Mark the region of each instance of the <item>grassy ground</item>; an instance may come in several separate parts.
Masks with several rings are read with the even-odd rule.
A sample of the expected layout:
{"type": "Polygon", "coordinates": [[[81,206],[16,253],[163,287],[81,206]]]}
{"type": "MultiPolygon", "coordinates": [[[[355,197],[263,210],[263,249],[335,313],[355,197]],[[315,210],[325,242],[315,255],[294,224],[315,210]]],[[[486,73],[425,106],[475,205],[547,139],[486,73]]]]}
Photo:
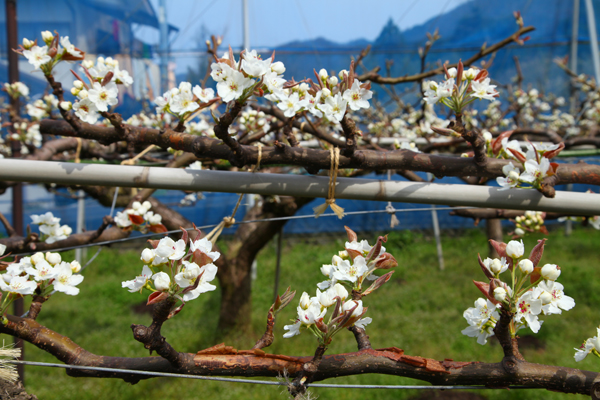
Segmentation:
{"type": "MultiPolygon", "coordinates": [[[[481,231],[475,229],[442,237],[446,270],[438,271],[435,246],[431,239],[411,232],[396,232],[391,235],[387,247],[400,263],[391,281],[366,300],[373,322],[367,329],[375,348],[397,346],[408,354],[441,359],[499,361],[502,355],[500,347],[493,339],[484,347],[459,332],[467,326],[461,314],[480,294],[471,281],[484,279],[477,263],[477,253],[487,254],[487,242],[481,231]]],[[[131,323],[150,324],[150,315],[137,313],[135,308],[145,301],[145,295],[127,293],[121,286],[121,281],[132,278],[141,271],[140,252],[105,249],[85,273],[80,295],[74,298],[59,293],[44,306],[38,322],[68,336],[92,353],[115,356],[139,357],[148,355],[142,345],[133,339],[129,327],[131,323]]],[[[600,322],[596,308],[600,303],[599,255],[600,232],[587,228],[577,228],[569,238],[560,231],[550,234],[543,261],[559,264],[563,271],[559,281],[564,284],[566,293],[574,297],[577,304],[572,311],[547,317],[532,347],[522,349],[527,361],[594,370],[600,368],[600,359],[589,357],[581,363],[573,362],[574,349],[586,338],[595,335],[595,328],[600,322]]],[[[94,399],[107,396],[122,399],[158,398],[183,400],[204,397],[224,399],[284,399],[280,387],[210,382],[197,380],[162,378],[152,379],[133,385],[111,379],[69,378],[62,369],[26,367],[26,388],[41,399],[94,399]]],[[[274,245],[270,245],[258,256],[258,276],[254,284],[252,330],[230,338],[215,338],[220,293],[211,292],[188,304],[182,312],[164,325],[163,334],[179,351],[194,352],[223,341],[237,348],[249,348],[263,332],[266,312],[272,300],[275,263],[274,245]]],[[[291,285],[300,294],[304,291],[314,293],[316,283],[323,279],[318,269],[321,264],[330,262],[332,254],[343,248],[344,236],[340,234],[339,240],[287,240],[282,261],[281,286],[291,285]]],[[[295,316],[296,301],[282,313],[276,327],[276,340],[267,352],[295,355],[312,355],[316,340],[306,332],[291,339],[282,339],[284,323],[295,316]]],[[[420,393],[416,391],[325,389],[313,389],[321,399],[354,399],[358,395],[382,398],[409,398],[420,393]]],[[[568,396],[543,390],[486,390],[479,393],[489,399],[521,398],[534,399],[562,399],[568,396]]],[[[366,375],[329,380],[333,383],[386,384],[419,384],[423,382],[393,376],[366,375]]],[[[339,353],[357,350],[353,337],[349,332],[337,335],[327,353],[339,353]]],[[[55,362],[52,357],[28,344],[26,351],[28,360],[55,362]]],[[[541,235],[525,239],[526,255],[541,235]]],[[[533,335],[528,329],[521,336],[533,335]]]]}

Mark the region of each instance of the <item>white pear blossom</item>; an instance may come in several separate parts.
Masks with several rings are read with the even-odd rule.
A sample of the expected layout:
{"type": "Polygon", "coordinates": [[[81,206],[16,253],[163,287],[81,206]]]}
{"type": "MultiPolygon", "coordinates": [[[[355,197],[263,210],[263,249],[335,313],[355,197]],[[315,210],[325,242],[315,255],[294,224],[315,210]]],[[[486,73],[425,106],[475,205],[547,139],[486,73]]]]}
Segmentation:
{"type": "Polygon", "coordinates": [[[320,109],[324,114],[327,119],[333,121],[341,121],[346,111],[347,101],[343,99],[341,95],[338,93],[334,96],[329,96],[325,98],[325,104],[319,105],[320,109]]]}
{"type": "Polygon", "coordinates": [[[99,118],[98,110],[93,102],[89,98],[85,98],[79,101],[78,101],[73,104],[73,110],[75,111],[75,115],[84,122],[91,124],[95,124],[99,118]]]}
{"type": "Polygon", "coordinates": [[[76,49],[74,45],[70,43],[69,36],[64,36],[60,38],[60,43],[63,47],[66,52],[71,55],[75,57],[81,57],[83,56],[81,52],[76,49]]]}
{"type": "Polygon", "coordinates": [[[213,99],[214,97],[214,90],[210,88],[202,88],[198,85],[195,85],[193,89],[193,94],[199,99],[201,103],[206,103],[213,99]]]}
{"type": "Polygon", "coordinates": [[[207,255],[211,258],[213,262],[217,260],[220,256],[220,253],[216,251],[211,251],[213,245],[211,241],[210,242],[206,237],[192,241],[190,238],[190,252],[194,252],[198,250],[207,255]]]}
{"type": "Polygon", "coordinates": [[[294,116],[303,106],[303,102],[300,101],[298,93],[294,92],[288,97],[278,103],[277,102],[277,107],[283,111],[285,117],[290,118],[294,116]]]}
{"type": "Polygon", "coordinates": [[[495,90],[496,85],[490,85],[490,78],[486,78],[481,81],[471,81],[471,87],[473,91],[470,95],[473,97],[493,101],[495,96],[498,94],[495,90]]]}
{"type": "Polygon", "coordinates": [[[206,292],[215,290],[216,286],[208,283],[215,279],[218,269],[214,264],[210,263],[201,267],[200,269],[199,276],[201,273],[200,279],[196,288],[188,292],[183,295],[183,301],[190,301],[195,299],[201,294],[206,292]]]}
{"type": "Polygon", "coordinates": [[[519,179],[519,173],[520,173],[519,169],[514,166],[512,162],[510,162],[502,167],[502,171],[506,177],[497,177],[496,180],[498,184],[501,188],[500,190],[504,190],[512,188],[517,187],[520,182],[519,179]]]}
{"type": "Polygon", "coordinates": [[[517,309],[514,319],[518,324],[526,323],[534,333],[538,332],[541,326],[538,316],[542,311],[542,301],[538,298],[542,290],[535,288],[528,291],[517,300],[516,310],[517,309]]]}
{"type": "Polygon", "coordinates": [[[597,336],[592,337],[587,339],[584,343],[581,348],[577,349],[574,357],[577,362],[582,361],[587,355],[593,351],[598,352],[600,349],[600,326],[597,330],[597,336]]]}
{"type": "Polygon", "coordinates": [[[0,280],[0,290],[16,294],[24,295],[28,295],[33,294],[37,287],[37,283],[33,281],[28,281],[28,276],[14,276],[11,278],[9,284],[5,283],[5,276],[6,274],[2,274],[3,279],[0,280]]]}
{"type": "Polygon", "coordinates": [[[25,56],[30,64],[31,64],[36,68],[34,69],[38,69],[43,65],[51,61],[52,59],[48,54],[48,46],[40,47],[36,45],[27,50],[23,50],[23,56],[25,56]]]}
{"type": "Polygon", "coordinates": [[[26,268],[25,271],[37,281],[50,280],[56,278],[57,274],[54,268],[49,263],[43,260],[37,263],[36,263],[35,267],[31,266],[26,268]]]}
{"type": "Polygon", "coordinates": [[[524,245],[522,239],[520,242],[513,240],[507,244],[506,251],[507,255],[513,258],[520,258],[524,253],[524,245]]]}
{"type": "Polygon", "coordinates": [[[228,102],[240,98],[245,90],[250,87],[254,84],[254,80],[245,77],[241,72],[231,69],[225,80],[217,83],[217,92],[224,102],[228,102]]]}
{"type": "Polygon", "coordinates": [[[116,105],[118,102],[117,95],[118,97],[118,89],[116,83],[111,82],[104,86],[97,82],[94,82],[93,86],[88,92],[88,98],[94,105],[97,110],[103,112],[107,112],[110,106],[116,105]]]}
{"type": "Polygon", "coordinates": [[[575,306],[575,302],[573,298],[564,294],[564,286],[558,282],[547,280],[539,283],[538,287],[542,292],[540,298],[542,301],[542,310],[545,315],[554,314],[561,314],[563,310],[567,311],[571,309],[575,306]],[[543,293],[548,295],[543,298],[543,293]]]}
{"type": "Polygon", "coordinates": [[[362,108],[366,109],[370,107],[368,100],[371,99],[373,92],[369,90],[360,87],[360,82],[356,78],[353,83],[351,88],[346,90],[343,94],[343,98],[347,103],[351,110],[357,111],[362,108]]]}
{"type": "Polygon", "coordinates": [[[526,170],[521,174],[520,179],[526,182],[532,183],[532,184],[542,179],[547,176],[548,169],[550,168],[550,161],[546,158],[542,156],[540,163],[535,160],[527,160],[524,165],[526,170]]]}
{"type": "Polygon", "coordinates": [[[171,260],[179,260],[185,255],[186,251],[186,243],[180,238],[176,243],[172,238],[166,237],[159,241],[158,245],[155,250],[155,254],[161,257],[167,258],[171,260]]]}
{"type": "Polygon", "coordinates": [[[468,308],[462,315],[466,319],[469,326],[461,331],[462,334],[471,337],[477,337],[477,343],[483,345],[487,343],[487,338],[494,335],[494,328],[496,323],[500,317],[495,305],[490,301],[479,297],[474,303],[475,307],[468,308]]]}
{"type": "Polygon", "coordinates": [[[137,292],[141,290],[151,278],[152,278],[153,274],[150,268],[146,265],[144,265],[143,269],[141,274],[132,280],[122,282],[122,288],[128,288],[131,293],[137,292]]]}
{"type": "Polygon", "coordinates": [[[368,272],[368,269],[365,258],[361,256],[357,256],[354,260],[352,264],[348,260],[344,260],[340,263],[338,265],[333,273],[333,277],[337,280],[343,280],[352,282],[356,282],[358,278],[362,277],[364,275],[368,272]]]}
{"type": "Polygon", "coordinates": [[[84,277],[78,274],[73,274],[70,263],[63,262],[54,267],[57,276],[53,283],[54,287],[56,291],[62,292],[68,295],[76,295],[79,293],[80,289],[76,287],[76,286],[83,281],[84,277]]]}

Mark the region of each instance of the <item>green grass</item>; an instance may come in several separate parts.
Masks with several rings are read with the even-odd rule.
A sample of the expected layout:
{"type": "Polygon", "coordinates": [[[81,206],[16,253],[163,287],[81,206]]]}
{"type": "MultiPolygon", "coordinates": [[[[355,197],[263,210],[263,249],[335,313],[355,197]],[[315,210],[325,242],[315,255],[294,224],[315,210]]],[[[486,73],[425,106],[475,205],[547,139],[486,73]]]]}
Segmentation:
{"type": "MultiPolygon", "coordinates": [[[[408,232],[393,232],[386,246],[400,263],[390,282],[365,300],[374,323],[367,328],[374,348],[395,346],[404,349],[407,354],[441,359],[499,361],[503,354],[494,339],[484,347],[459,332],[467,326],[461,314],[480,294],[471,281],[484,279],[477,262],[477,253],[487,254],[486,238],[480,230],[475,229],[442,237],[446,269],[439,272],[434,241],[430,238],[408,232]]],[[[114,356],[140,357],[148,354],[141,344],[133,340],[129,326],[133,323],[149,325],[150,315],[134,313],[133,307],[145,301],[145,295],[127,293],[121,286],[121,281],[131,279],[140,272],[139,251],[104,249],[98,258],[85,272],[80,295],[74,297],[58,294],[44,305],[39,322],[67,336],[92,353],[114,356]]],[[[571,311],[547,317],[537,337],[545,348],[522,350],[527,361],[595,370],[600,367],[599,359],[590,357],[578,364],[573,360],[574,349],[586,338],[594,335],[600,319],[596,309],[600,302],[599,256],[600,232],[587,228],[579,228],[568,238],[560,230],[550,234],[543,260],[561,265],[562,273],[559,280],[578,305],[571,311]]],[[[161,398],[196,399],[200,396],[221,399],[284,399],[280,387],[210,382],[186,379],[155,378],[132,385],[113,379],[71,378],[62,369],[26,367],[26,388],[41,399],[95,399],[108,396],[120,399],[161,398]]],[[[188,304],[180,314],[165,324],[163,334],[179,351],[194,352],[223,341],[239,349],[250,348],[264,330],[266,312],[272,301],[275,264],[275,244],[271,244],[258,256],[258,277],[254,283],[252,329],[230,338],[215,337],[219,302],[219,290],[208,293],[188,304]]],[[[318,270],[321,264],[330,262],[332,255],[343,248],[344,235],[340,234],[339,239],[326,241],[296,239],[284,241],[280,293],[289,285],[300,294],[304,291],[314,293],[316,283],[324,279],[318,270]]],[[[290,339],[282,339],[283,325],[295,316],[296,299],[280,316],[276,328],[276,340],[267,352],[294,355],[312,355],[317,341],[307,332],[290,339]]],[[[359,396],[395,399],[418,395],[418,391],[312,389],[322,399],[354,399],[359,396]]],[[[571,399],[576,397],[542,390],[486,390],[479,393],[491,399],[521,398],[534,399],[571,399]]],[[[419,384],[423,382],[379,374],[330,379],[330,383],[383,384],[419,384]]],[[[329,354],[356,351],[356,345],[352,334],[341,332],[328,349],[329,354]]],[[[53,357],[31,345],[26,345],[27,360],[54,362],[53,357]]],[[[526,255],[541,235],[525,239],[526,255]]],[[[376,235],[359,236],[373,242],[376,235]]],[[[533,333],[521,330],[522,337],[533,333]]],[[[65,254],[64,259],[71,259],[73,254],[65,254]]]]}

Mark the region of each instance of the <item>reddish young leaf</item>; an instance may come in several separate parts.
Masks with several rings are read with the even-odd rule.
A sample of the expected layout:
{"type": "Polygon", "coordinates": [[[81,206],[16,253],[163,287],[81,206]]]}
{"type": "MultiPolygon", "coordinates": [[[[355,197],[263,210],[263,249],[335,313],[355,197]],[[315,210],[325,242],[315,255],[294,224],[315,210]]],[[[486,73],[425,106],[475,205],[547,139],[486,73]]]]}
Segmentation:
{"type": "Polygon", "coordinates": [[[344,226],[345,229],[347,233],[349,243],[350,242],[358,241],[357,240],[357,234],[351,229],[347,226],[344,226]]]}
{"type": "Polygon", "coordinates": [[[541,267],[535,267],[533,271],[530,275],[530,280],[531,284],[533,284],[538,281],[541,276],[541,267]]]}
{"type": "Polygon", "coordinates": [[[152,232],[157,233],[164,233],[168,232],[167,228],[162,224],[153,224],[155,225],[151,225],[147,228],[152,232]]]}
{"type": "Polygon", "coordinates": [[[537,267],[543,255],[544,250],[544,246],[547,239],[545,238],[541,240],[538,240],[538,244],[533,248],[529,256],[529,260],[533,263],[534,267],[537,267]]]}
{"type": "Polygon", "coordinates": [[[489,280],[494,278],[494,276],[491,272],[485,265],[482,260],[479,253],[478,254],[478,261],[483,272],[489,280]]]}
{"type": "Polygon", "coordinates": [[[152,292],[148,298],[147,305],[154,304],[159,302],[167,298],[168,296],[168,294],[164,292],[152,292]]]}
{"type": "Polygon", "coordinates": [[[385,252],[385,253],[380,254],[376,262],[376,268],[381,269],[389,269],[394,268],[399,265],[398,264],[397,260],[389,253],[385,252]]]}
{"type": "Polygon", "coordinates": [[[516,157],[518,161],[524,164],[527,160],[526,156],[520,151],[512,148],[508,148],[509,152],[513,154],[516,157]]]}
{"type": "Polygon", "coordinates": [[[182,303],[182,304],[170,312],[167,318],[168,319],[169,319],[178,314],[182,309],[185,305],[187,303],[182,303]]]}
{"type": "Polygon", "coordinates": [[[353,261],[358,256],[362,256],[362,252],[352,249],[350,249],[346,248],[346,250],[353,261]]]}
{"type": "Polygon", "coordinates": [[[382,244],[383,243],[387,242],[387,235],[385,236],[379,236],[376,244],[372,248],[369,252],[366,258],[367,263],[374,259],[378,257],[380,252],[381,252],[382,244]]]}
{"type": "Polygon", "coordinates": [[[493,140],[492,140],[491,144],[492,150],[494,155],[498,155],[500,150],[502,147],[502,140],[505,138],[509,138],[514,132],[514,130],[510,130],[508,131],[502,132],[498,137],[493,140]]]}
{"type": "Polygon", "coordinates": [[[147,240],[147,242],[149,242],[153,249],[156,249],[160,241],[161,240],[149,240],[151,239],[147,240]]]}
{"type": "Polygon", "coordinates": [[[128,215],[128,216],[130,220],[133,224],[140,225],[144,223],[144,219],[142,216],[131,214],[128,215]]]}
{"type": "Polygon", "coordinates": [[[363,296],[365,296],[373,292],[383,285],[384,283],[388,282],[392,275],[395,271],[391,271],[377,278],[369,288],[363,292],[363,296]]]}
{"type": "Polygon", "coordinates": [[[550,159],[558,155],[565,147],[565,146],[564,142],[561,142],[558,148],[554,150],[546,151],[543,156],[544,157],[550,159]]]}
{"type": "Polygon", "coordinates": [[[478,289],[483,293],[486,298],[490,300],[493,304],[499,304],[499,302],[489,293],[490,289],[490,284],[485,283],[483,282],[473,281],[473,282],[478,289]]]}
{"type": "Polygon", "coordinates": [[[193,262],[194,262],[200,267],[211,263],[214,261],[207,254],[202,252],[202,251],[198,249],[194,251],[193,256],[193,262]]]}
{"type": "Polygon", "coordinates": [[[182,231],[182,235],[181,239],[187,244],[189,236],[187,230],[185,228],[181,227],[180,228],[182,231]]]}

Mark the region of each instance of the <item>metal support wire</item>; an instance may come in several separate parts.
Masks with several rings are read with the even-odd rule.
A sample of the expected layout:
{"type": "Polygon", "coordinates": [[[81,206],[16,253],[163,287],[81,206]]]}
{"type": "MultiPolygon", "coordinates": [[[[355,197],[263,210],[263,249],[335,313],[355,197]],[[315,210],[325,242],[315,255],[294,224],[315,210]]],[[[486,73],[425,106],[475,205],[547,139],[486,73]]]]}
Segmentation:
{"type": "MultiPolygon", "coordinates": [[[[115,243],[125,242],[134,240],[138,240],[152,237],[177,233],[182,231],[178,229],[160,233],[152,233],[99,242],[88,243],[82,245],[53,249],[52,252],[61,252],[80,248],[109,245],[115,243]]],[[[300,215],[285,217],[279,217],[235,222],[234,225],[243,224],[265,222],[283,220],[290,220],[310,218],[315,218],[313,213],[308,215],[300,215]]],[[[346,212],[345,215],[379,214],[377,213],[390,213],[385,209],[383,210],[373,210],[346,212]]],[[[417,208],[395,209],[394,212],[407,212],[432,211],[433,207],[417,208]]],[[[436,210],[441,211],[447,210],[449,211],[463,209],[471,209],[475,207],[447,207],[443,208],[435,207],[436,210]]],[[[201,230],[211,229],[219,224],[214,224],[196,227],[201,230]]],[[[335,213],[321,214],[321,217],[338,217],[335,213]]],[[[12,254],[22,256],[36,253],[32,252],[14,253],[12,254]]],[[[193,228],[187,228],[188,232],[194,230],[193,228]]]]}
{"type": "MultiPolygon", "coordinates": [[[[19,365],[25,365],[62,368],[66,369],[87,370],[115,373],[133,374],[157,377],[183,378],[225,382],[259,384],[277,386],[286,386],[288,382],[229,378],[183,374],[144,371],[127,369],[111,368],[88,366],[26,361],[11,360],[7,362],[19,365]]],[[[342,384],[310,384],[309,387],[331,388],[374,389],[437,389],[442,390],[465,389],[499,389],[485,386],[452,386],[448,385],[444,386],[426,385],[364,385],[342,384]]],[[[504,389],[540,389],[539,387],[527,386],[509,386],[504,389]]]]}

